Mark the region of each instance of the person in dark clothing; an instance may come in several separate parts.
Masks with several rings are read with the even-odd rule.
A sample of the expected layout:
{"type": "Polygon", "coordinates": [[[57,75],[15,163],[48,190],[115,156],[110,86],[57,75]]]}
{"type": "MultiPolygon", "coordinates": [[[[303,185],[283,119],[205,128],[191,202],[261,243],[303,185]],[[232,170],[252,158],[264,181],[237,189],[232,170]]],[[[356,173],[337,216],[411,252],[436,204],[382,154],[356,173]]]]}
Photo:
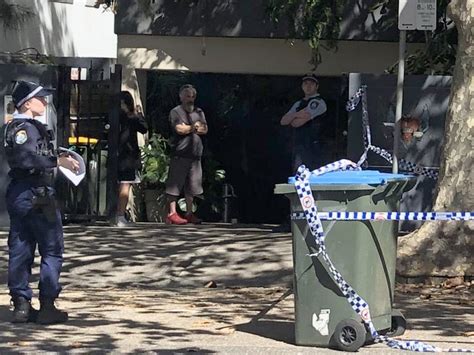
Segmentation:
{"type": "Polygon", "coordinates": [[[8,186],[6,196],[7,208],[10,218],[10,229],[8,239],[9,260],[8,265],[8,284],[14,307],[12,323],[23,323],[34,321],[40,324],[48,324],[64,322],[68,320],[68,314],[56,308],[54,303],[62,289],[59,281],[63,260],[64,245],[61,215],[55,203],[55,191],[53,185],[53,169],[60,166],[77,173],[79,169],[79,162],[65,154],[57,156],[52,143],[53,136],[47,127],[34,117],[43,116],[47,103],[45,97],[52,94],[52,91],[32,82],[18,81],[13,89],[12,100],[17,110],[12,119],[5,127],[3,144],[10,169],[9,174],[11,181],[8,186]],[[41,258],[39,288],[40,311],[38,312],[31,306],[32,290],[28,285],[37,245],[41,258]]]}
{"type": "Polygon", "coordinates": [[[121,98],[120,127],[119,140],[118,163],[119,194],[117,212],[117,226],[123,227],[130,223],[125,217],[125,211],[128,203],[131,184],[140,182],[139,173],[141,166],[140,150],[138,144],[137,132],[144,134],[147,133],[148,128],[142,113],[135,106],[132,95],[127,91],[121,91],[121,98]]]}
{"type": "Polygon", "coordinates": [[[292,129],[292,173],[295,173],[299,166],[304,164],[311,170],[319,168],[323,160],[320,144],[320,135],[321,116],[328,110],[325,102],[320,96],[318,92],[319,86],[319,82],[315,74],[307,74],[302,79],[302,89],[304,93],[304,98],[296,102],[286,114],[281,119],[280,124],[284,126],[290,126],[292,129]]]}
{"type": "MultiPolygon", "coordinates": [[[[291,166],[291,174],[295,174],[299,166],[303,164],[311,170],[319,168],[324,160],[322,157],[322,152],[320,140],[320,131],[322,115],[328,110],[325,102],[320,96],[318,92],[319,86],[319,82],[315,74],[311,73],[303,76],[301,87],[304,93],[304,98],[294,103],[290,109],[281,119],[280,124],[291,128],[291,155],[292,159],[291,166]]],[[[286,221],[279,227],[273,230],[277,232],[290,232],[289,216],[288,215],[286,221]]]]}

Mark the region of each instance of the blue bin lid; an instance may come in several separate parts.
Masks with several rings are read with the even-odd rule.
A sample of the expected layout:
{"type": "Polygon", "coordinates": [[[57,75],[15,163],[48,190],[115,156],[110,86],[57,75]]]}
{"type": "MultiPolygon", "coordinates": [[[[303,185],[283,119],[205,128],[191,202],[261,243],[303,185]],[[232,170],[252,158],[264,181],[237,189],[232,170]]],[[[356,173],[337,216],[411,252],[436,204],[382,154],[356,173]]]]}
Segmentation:
{"type": "MultiPolygon", "coordinates": [[[[310,180],[310,184],[322,185],[335,184],[355,184],[378,185],[382,185],[388,182],[399,181],[405,181],[414,178],[414,175],[399,174],[385,173],[375,170],[363,170],[359,171],[342,171],[330,172],[319,176],[311,175],[310,180]]],[[[295,177],[288,177],[288,184],[294,184],[295,180],[295,177]]]]}

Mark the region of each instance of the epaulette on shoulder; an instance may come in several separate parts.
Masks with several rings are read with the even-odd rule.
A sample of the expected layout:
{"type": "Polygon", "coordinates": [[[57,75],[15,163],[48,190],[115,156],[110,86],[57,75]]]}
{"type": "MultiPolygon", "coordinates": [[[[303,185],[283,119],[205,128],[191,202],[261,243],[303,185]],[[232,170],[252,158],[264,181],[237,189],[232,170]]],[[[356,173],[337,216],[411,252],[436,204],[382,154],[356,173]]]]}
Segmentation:
{"type": "Polygon", "coordinates": [[[9,121],[6,126],[8,126],[10,128],[21,127],[25,125],[29,120],[23,119],[13,119],[9,121]]]}
{"type": "Polygon", "coordinates": [[[3,126],[2,136],[5,135],[6,137],[7,132],[12,129],[18,129],[22,127],[26,124],[26,120],[12,119],[3,126]]]}

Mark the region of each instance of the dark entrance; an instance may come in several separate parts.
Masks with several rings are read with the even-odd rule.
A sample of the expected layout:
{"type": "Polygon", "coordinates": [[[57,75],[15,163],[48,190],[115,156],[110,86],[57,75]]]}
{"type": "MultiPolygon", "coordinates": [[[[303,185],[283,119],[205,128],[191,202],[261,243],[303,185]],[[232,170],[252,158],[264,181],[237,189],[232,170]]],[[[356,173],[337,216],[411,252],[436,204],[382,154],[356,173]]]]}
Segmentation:
{"type": "MultiPolygon", "coordinates": [[[[273,194],[274,184],[286,181],[289,176],[294,174],[290,168],[290,130],[279,125],[279,121],[295,101],[302,98],[301,77],[291,76],[227,74],[149,71],[147,83],[147,119],[154,132],[169,137],[168,113],[173,107],[179,104],[178,88],[185,83],[192,83],[198,89],[197,105],[204,110],[209,126],[209,133],[205,141],[204,172],[208,166],[218,166],[226,171],[226,183],[231,184],[237,197],[233,206],[232,216],[244,223],[278,223],[284,220],[288,213],[288,203],[284,198],[273,194]]],[[[344,109],[347,93],[343,92],[347,85],[347,80],[343,77],[321,77],[320,82],[320,92],[329,107],[325,117],[320,140],[324,147],[324,161],[329,162],[346,156],[346,143],[347,115],[344,109]]],[[[205,220],[221,220],[221,215],[208,214],[203,216],[205,220]]],[[[204,186],[205,201],[211,199],[222,199],[222,195],[206,195],[206,186],[204,186]]],[[[214,187],[207,186],[208,190],[215,191],[214,187]]]]}

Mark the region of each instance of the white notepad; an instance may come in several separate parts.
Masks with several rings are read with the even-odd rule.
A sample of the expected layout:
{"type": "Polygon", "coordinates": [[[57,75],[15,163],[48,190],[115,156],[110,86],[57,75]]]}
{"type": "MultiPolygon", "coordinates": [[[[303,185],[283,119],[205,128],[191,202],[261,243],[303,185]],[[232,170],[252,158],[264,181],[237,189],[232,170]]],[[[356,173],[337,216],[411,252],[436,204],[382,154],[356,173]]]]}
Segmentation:
{"type": "Polygon", "coordinates": [[[59,171],[69,180],[76,186],[78,186],[80,182],[84,179],[85,175],[85,164],[83,158],[77,153],[69,149],[61,147],[59,147],[59,151],[62,153],[67,153],[79,163],[79,168],[77,172],[74,172],[70,170],[60,166],[59,171]]]}

